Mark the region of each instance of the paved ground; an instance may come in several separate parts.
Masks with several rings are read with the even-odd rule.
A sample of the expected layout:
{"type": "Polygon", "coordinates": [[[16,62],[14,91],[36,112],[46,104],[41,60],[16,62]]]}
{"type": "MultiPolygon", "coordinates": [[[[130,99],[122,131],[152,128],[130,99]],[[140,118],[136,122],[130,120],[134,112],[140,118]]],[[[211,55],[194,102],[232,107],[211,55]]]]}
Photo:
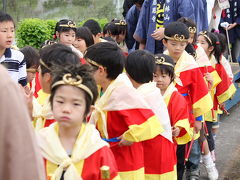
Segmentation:
{"type": "MultiPolygon", "coordinates": [[[[223,116],[220,121],[220,128],[217,136],[216,145],[216,165],[220,175],[219,180],[240,180],[240,104],[238,104],[229,111],[230,112],[230,116],[223,116]]],[[[206,172],[204,168],[202,166],[201,171],[201,176],[200,180],[207,180],[206,172]]]]}

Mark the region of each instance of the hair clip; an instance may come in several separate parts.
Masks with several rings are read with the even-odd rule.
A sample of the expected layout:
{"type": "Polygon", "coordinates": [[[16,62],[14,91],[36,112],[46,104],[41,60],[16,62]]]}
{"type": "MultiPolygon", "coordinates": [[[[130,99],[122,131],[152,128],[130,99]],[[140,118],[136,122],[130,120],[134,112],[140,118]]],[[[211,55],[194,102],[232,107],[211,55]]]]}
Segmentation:
{"type": "Polygon", "coordinates": [[[199,34],[203,36],[208,40],[211,45],[213,45],[212,41],[211,40],[208,36],[208,34],[207,36],[208,31],[201,31],[199,34]]]}
{"type": "Polygon", "coordinates": [[[59,27],[63,27],[76,28],[76,25],[73,21],[69,20],[67,24],[60,24],[59,27]]]}
{"type": "Polygon", "coordinates": [[[56,82],[52,85],[52,89],[57,86],[60,85],[69,85],[77,87],[85,91],[86,92],[90,95],[91,99],[93,99],[93,95],[91,91],[86,85],[82,84],[82,80],[83,81],[81,76],[79,75],[75,76],[77,77],[72,77],[72,74],[68,73],[64,75],[62,79],[62,80],[56,82]]]}
{"type": "Polygon", "coordinates": [[[34,73],[38,72],[38,69],[32,68],[28,68],[26,71],[30,73],[34,73]]]}
{"type": "Polygon", "coordinates": [[[187,40],[184,35],[175,34],[173,37],[170,37],[165,35],[165,38],[169,40],[171,40],[183,42],[188,42],[188,38],[187,40]]]}
{"type": "Polygon", "coordinates": [[[49,66],[44,63],[42,59],[39,60],[41,61],[39,61],[42,66],[43,66],[50,71],[51,71],[51,67],[50,69],[49,66]]]}
{"type": "Polygon", "coordinates": [[[218,41],[217,40],[216,45],[220,45],[220,42],[218,41]]]}
{"type": "Polygon", "coordinates": [[[155,61],[156,59],[155,64],[161,65],[165,65],[170,66],[174,68],[174,65],[165,61],[167,60],[163,57],[161,57],[155,56],[155,61]]]}
{"type": "Polygon", "coordinates": [[[120,20],[119,23],[114,23],[115,25],[126,26],[127,24],[125,20],[120,20]]]}
{"type": "Polygon", "coordinates": [[[197,30],[196,31],[196,27],[190,27],[188,28],[189,32],[189,33],[194,34],[195,34],[197,30]]]}

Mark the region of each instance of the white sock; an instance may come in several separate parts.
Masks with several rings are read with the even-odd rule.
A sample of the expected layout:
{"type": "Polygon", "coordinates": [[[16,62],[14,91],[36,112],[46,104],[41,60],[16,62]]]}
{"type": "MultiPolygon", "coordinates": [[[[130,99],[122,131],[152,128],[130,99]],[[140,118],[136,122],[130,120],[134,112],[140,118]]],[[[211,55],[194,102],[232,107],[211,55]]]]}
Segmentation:
{"type": "Polygon", "coordinates": [[[210,152],[206,155],[203,155],[202,157],[204,165],[207,166],[214,166],[215,165],[212,159],[210,152]]]}

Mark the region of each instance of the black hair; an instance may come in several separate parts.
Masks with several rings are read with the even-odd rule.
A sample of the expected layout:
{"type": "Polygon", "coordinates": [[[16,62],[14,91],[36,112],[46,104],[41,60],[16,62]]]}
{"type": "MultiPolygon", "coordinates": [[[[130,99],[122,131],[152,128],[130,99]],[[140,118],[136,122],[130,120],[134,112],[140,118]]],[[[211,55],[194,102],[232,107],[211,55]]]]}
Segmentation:
{"type": "Polygon", "coordinates": [[[153,74],[155,70],[155,59],[153,55],[153,54],[144,50],[136,50],[129,54],[126,61],[125,66],[126,71],[131,78],[138,83],[143,84],[143,83],[147,83],[153,80],[153,74]]]}
{"type": "Polygon", "coordinates": [[[71,48],[65,45],[58,43],[56,44],[55,44],[47,46],[40,50],[40,57],[43,62],[47,67],[45,67],[40,61],[40,65],[42,74],[47,73],[51,73],[52,70],[54,66],[58,65],[61,66],[65,66],[69,64],[80,64],[80,61],[78,55],[73,52],[71,48]]]}
{"type": "Polygon", "coordinates": [[[54,37],[55,35],[54,39],[58,38],[56,36],[57,31],[59,33],[63,32],[67,32],[71,30],[74,30],[72,31],[76,32],[76,24],[71,20],[65,19],[63,19],[61,20],[56,23],[54,37]],[[65,25],[66,26],[61,26],[61,25],[65,25]]]}
{"type": "Polygon", "coordinates": [[[111,35],[117,36],[118,35],[122,34],[126,34],[127,30],[127,25],[125,21],[123,20],[121,20],[113,19],[109,24],[107,28],[108,29],[108,33],[111,35]]]}
{"type": "MultiPolygon", "coordinates": [[[[182,35],[186,38],[184,39],[189,39],[189,32],[188,28],[184,23],[180,22],[173,22],[169,24],[165,27],[164,34],[165,36],[172,37],[177,34],[180,36],[182,35]]],[[[165,37],[164,39],[167,41],[167,40],[165,37]]]]}
{"type": "MultiPolygon", "coordinates": [[[[90,110],[91,105],[95,105],[94,104],[98,96],[98,91],[96,83],[92,76],[88,65],[82,65],[78,64],[74,65],[75,64],[70,64],[66,66],[55,66],[52,73],[53,77],[52,84],[51,86],[55,83],[63,79],[63,76],[66,74],[72,74],[70,75],[74,78],[76,78],[76,76],[81,76],[82,80],[82,84],[88,87],[92,93],[93,95],[93,100],[91,97],[87,92],[83,90],[83,91],[85,95],[86,104],[86,108],[84,113],[85,117],[85,119],[90,110]]],[[[50,99],[51,107],[53,107],[53,99],[55,95],[56,91],[62,85],[58,85],[53,88],[51,88],[51,92],[50,99]]]]}
{"type": "Polygon", "coordinates": [[[195,60],[197,56],[196,51],[193,45],[189,43],[188,44],[185,49],[186,52],[194,57],[195,60]]]}
{"type": "Polygon", "coordinates": [[[13,18],[8,14],[2,11],[0,11],[0,22],[13,22],[14,26],[15,26],[15,24],[13,18]]]}
{"type": "Polygon", "coordinates": [[[104,37],[107,33],[108,35],[109,29],[108,27],[110,23],[106,23],[103,28],[103,35],[104,37]]]}
{"type": "Polygon", "coordinates": [[[26,62],[26,67],[27,69],[32,67],[37,68],[38,68],[39,64],[40,57],[38,52],[37,49],[34,48],[30,46],[27,46],[19,50],[24,54],[24,59],[26,62]]]}
{"type": "MultiPolygon", "coordinates": [[[[191,28],[195,28],[197,30],[197,26],[195,22],[191,19],[186,17],[182,17],[178,19],[177,22],[181,22],[185,24],[188,28],[188,31],[191,26],[191,28]]],[[[197,39],[197,31],[196,31],[194,35],[194,39],[193,44],[195,44],[197,39]]]]}
{"type": "MultiPolygon", "coordinates": [[[[220,61],[220,59],[222,54],[220,42],[217,35],[216,34],[212,32],[204,31],[204,34],[209,38],[207,38],[203,35],[204,38],[207,42],[209,46],[209,47],[213,47],[214,48],[212,52],[211,51],[210,55],[214,55],[219,65],[220,61]]],[[[198,35],[202,35],[201,33],[198,35]]]]}
{"type": "Polygon", "coordinates": [[[125,57],[122,51],[118,46],[116,43],[110,42],[100,42],[89,47],[86,51],[84,58],[88,58],[93,61],[94,61],[99,64],[106,68],[107,76],[107,78],[112,80],[116,79],[119,74],[122,73],[124,65],[125,57]]]}
{"type": "Polygon", "coordinates": [[[84,40],[86,44],[87,48],[88,47],[94,44],[94,40],[91,32],[87,27],[79,27],[78,29],[77,27],[76,33],[76,37],[77,39],[80,38],[84,40]]]}
{"type": "Polygon", "coordinates": [[[95,36],[99,33],[101,33],[101,28],[98,22],[92,19],[90,19],[86,21],[83,25],[83,27],[88,27],[90,31],[91,31],[94,36],[95,36]]]}
{"type": "Polygon", "coordinates": [[[133,0],[133,3],[136,4],[136,3],[140,5],[142,5],[144,2],[144,0],[133,0]]]}
{"type": "MultiPolygon", "coordinates": [[[[173,81],[175,77],[174,68],[174,67],[168,65],[161,64],[157,64],[156,62],[156,70],[158,70],[162,73],[160,74],[168,74],[166,75],[170,76],[171,80],[171,82],[173,81]]],[[[174,60],[169,56],[164,54],[156,54],[155,57],[156,60],[162,58],[166,59],[165,60],[165,62],[172,64],[174,66],[175,66],[174,60]]]]}
{"type": "Polygon", "coordinates": [[[217,35],[217,36],[219,40],[221,49],[221,53],[224,54],[226,52],[227,48],[227,40],[225,34],[221,33],[214,32],[216,33],[213,34],[217,35]]]}

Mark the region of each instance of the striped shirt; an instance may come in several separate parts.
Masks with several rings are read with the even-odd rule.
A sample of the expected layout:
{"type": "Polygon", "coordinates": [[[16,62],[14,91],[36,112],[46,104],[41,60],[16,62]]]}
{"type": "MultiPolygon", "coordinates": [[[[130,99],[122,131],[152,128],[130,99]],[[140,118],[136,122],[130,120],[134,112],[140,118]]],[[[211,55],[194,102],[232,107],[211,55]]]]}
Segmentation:
{"type": "Polygon", "coordinates": [[[7,69],[9,73],[9,74],[14,81],[22,85],[22,86],[26,86],[27,84],[27,78],[26,65],[26,61],[24,60],[24,56],[20,51],[8,48],[5,51],[5,52],[1,58],[0,59],[0,64],[4,65],[7,69]]]}

